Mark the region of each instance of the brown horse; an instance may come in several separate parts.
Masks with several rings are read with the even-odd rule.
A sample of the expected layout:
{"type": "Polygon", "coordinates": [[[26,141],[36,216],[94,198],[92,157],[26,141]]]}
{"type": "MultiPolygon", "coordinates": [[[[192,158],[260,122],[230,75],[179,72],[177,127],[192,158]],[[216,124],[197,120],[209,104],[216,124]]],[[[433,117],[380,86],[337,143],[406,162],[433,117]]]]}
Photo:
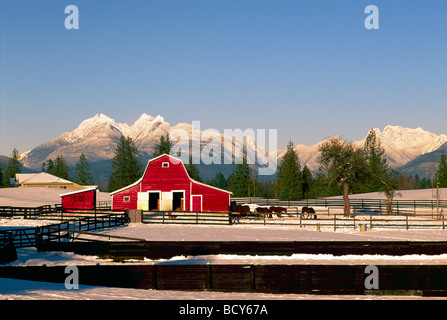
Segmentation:
{"type": "Polygon", "coordinates": [[[313,219],[317,219],[317,215],[314,213],[316,213],[314,209],[311,207],[302,207],[302,211],[301,214],[303,217],[306,212],[308,214],[307,217],[312,217],[313,215],[313,219]]]}

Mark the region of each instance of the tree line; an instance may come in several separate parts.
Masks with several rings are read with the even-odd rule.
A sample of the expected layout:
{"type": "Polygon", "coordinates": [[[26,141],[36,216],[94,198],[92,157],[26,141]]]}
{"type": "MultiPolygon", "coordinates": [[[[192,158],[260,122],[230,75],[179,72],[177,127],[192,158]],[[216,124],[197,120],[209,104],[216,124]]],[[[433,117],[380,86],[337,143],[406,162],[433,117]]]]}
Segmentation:
{"type": "MultiPolygon", "coordinates": [[[[383,148],[374,130],[370,130],[363,146],[359,148],[337,137],[331,138],[319,148],[321,155],[317,172],[312,173],[306,165],[302,166],[298,154],[294,151],[292,140],[288,144],[286,153],[278,164],[276,178],[268,181],[260,181],[255,167],[248,164],[246,156],[241,159],[240,163],[234,164],[231,174],[227,177],[221,172],[217,172],[213,179],[208,180],[202,179],[196,165],[192,163],[192,159],[185,165],[190,177],[197,181],[204,182],[213,186],[231,191],[234,197],[256,197],[275,198],[282,200],[299,200],[307,198],[318,198],[339,195],[343,195],[346,202],[345,208],[349,208],[348,195],[356,193],[377,192],[384,192],[392,202],[395,190],[430,188],[439,183],[439,187],[447,187],[447,162],[446,155],[442,153],[434,181],[429,179],[403,175],[390,168],[383,148]]],[[[121,136],[118,141],[112,161],[112,168],[109,178],[108,191],[114,191],[133,183],[141,177],[144,169],[139,152],[133,140],[128,137],[121,136]]],[[[93,177],[86,156],[82,153],[76,165],[73,177],[65,160],[62,155],[48,160],[42,164],[42,171],[84,185],[94,185],[93,177]]],[[[9,178],[15,178],[16,173],[21,173],[23,168],[18,151],[14,148],[5,171],[0,166],[0,185],[4,187],[9,186],[9,178]]],[[[162,154],[169,154],[173,144],[168,134],[161,136],[155,148],[153,158],[162,154]]]]}
{"type": "MultiPolygon", "coordinates": [[[[70,170],[68,165],[62,154],[54,159],[49,159],[42,164],[42,172],[45,172],[66,180],[72,181],[81,185],[93,185],[94,183],[93,176],[86,157],[84,153],[82,153],[75,167],[75,171],[73,177],[70,173],[70,170]]],[[[11,154],[5,173],[0,166],[0,187],[7,187],[11,185],[11,179],[16,179],[16,174],[22,173],[23,169],[23,165],[18,152],[15,148],[11,154]]]]}

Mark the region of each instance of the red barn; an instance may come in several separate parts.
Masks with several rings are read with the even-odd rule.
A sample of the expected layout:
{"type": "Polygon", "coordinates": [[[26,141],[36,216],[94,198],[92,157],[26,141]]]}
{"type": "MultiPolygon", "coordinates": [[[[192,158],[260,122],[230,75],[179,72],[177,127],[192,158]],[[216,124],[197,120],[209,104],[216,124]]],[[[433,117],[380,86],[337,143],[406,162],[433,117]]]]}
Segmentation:
{"type": "Polygon", "coordinates": [[[142,177],[133,184],[111,193],[113,210],[120,210],[137,209],[145,211],[151,211],[155,210],[166,211],[173,211],[177,210],[184,211],[211,212],[227,212],[229,208],[231,192],[210,186],[193,180],[189,175],[183,163],[180,159],[164,154],[149,161],[142,177]]]}
{"type": "Polygon", "coordinates": [[[63,194],[60,195],[63,209],[66,211],[87,210],[94,210],[96,207],[96,199],[97,187],[93,187],[91,188],[85,189],[63,194]]]}

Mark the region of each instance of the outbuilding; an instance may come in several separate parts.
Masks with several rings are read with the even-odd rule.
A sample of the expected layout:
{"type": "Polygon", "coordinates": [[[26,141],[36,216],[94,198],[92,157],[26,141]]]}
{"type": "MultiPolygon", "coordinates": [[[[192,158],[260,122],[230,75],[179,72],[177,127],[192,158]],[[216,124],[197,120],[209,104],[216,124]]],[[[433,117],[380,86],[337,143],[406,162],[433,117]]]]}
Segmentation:
{"type": "Polygon", "coordinates": [[[183,211],[206,212],[228,212],[230,201],[231,192],[221,189],[196,181],[190,177],[182,161],[175,157],[166,154],[150,159],[142,177],[134,183],[111,193],[113,210],[127,210],[136,209],[146,211],[183,211]]]}
{"type": "Polygon", "coordinates": [[[79,190],[63,194],[60,195],[62,204],[62,208],[67,212],[71,211],[84,210],[96,210],[97,187],[92,187],[87,189],[79,190]]]}

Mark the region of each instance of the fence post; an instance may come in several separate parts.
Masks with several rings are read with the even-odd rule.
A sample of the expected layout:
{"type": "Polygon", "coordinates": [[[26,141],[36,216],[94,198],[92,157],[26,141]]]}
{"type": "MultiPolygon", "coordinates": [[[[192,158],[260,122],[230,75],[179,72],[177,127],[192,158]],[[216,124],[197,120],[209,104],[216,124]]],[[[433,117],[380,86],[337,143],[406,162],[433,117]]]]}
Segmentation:
{"type": "Polygon", "coordinates": [[[406,215],[406,230],[408,230],[408,212],[406,215]]]}
{"type": "Polygon", "coordinates": [[[334,214],[334,231],[336,231],[336,214],[334,214]]]}
{"type": "Polygon", "coordinates": [[[37,249],[41,248],[42,242],[42,238],[41,229],[42,228],[38,227],[36,229],[36,243],[37,249]]]}
{"type": "Polygon", "coordinates": [[[370,214],[370,229],[372,229],[372,214],[370,214]]]}

